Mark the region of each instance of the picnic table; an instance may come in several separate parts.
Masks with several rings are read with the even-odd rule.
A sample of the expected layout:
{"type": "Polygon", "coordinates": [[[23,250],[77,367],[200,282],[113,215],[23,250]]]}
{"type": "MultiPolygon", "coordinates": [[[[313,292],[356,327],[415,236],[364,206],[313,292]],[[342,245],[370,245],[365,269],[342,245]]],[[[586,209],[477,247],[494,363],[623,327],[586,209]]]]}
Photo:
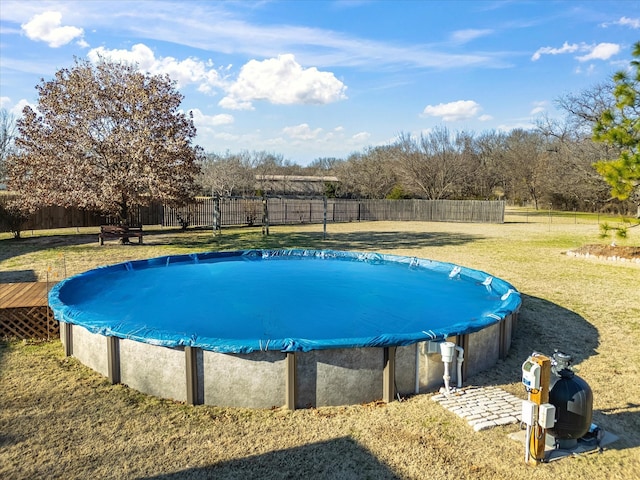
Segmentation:
{"type": "Polygon", "coordinates": [[[100,245],[104,245],[104,239],[119,239],[123,243],[129,243],[129,237],[137,237],[139,245],[143,243],[143,236],[142,225],[102,225],[99,237],[99,241],[100,245]]]}

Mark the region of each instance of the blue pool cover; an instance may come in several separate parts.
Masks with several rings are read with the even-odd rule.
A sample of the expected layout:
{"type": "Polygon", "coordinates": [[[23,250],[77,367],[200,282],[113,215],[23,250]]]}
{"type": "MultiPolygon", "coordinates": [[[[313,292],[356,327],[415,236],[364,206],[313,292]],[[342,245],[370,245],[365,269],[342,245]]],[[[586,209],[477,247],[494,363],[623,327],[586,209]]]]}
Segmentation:
{"type": "Polygon", "coordinates": [[[82,326],[95,333],[165,346],[192,346],[223,353],[247,353],[260,350],[274,350],[287,352],[334,348],[398,346],[476,332],[499,321],[521,307],[520,294],[508,283],[483,272],[446,263],[417,258],[370,253],[323,250],[248,250],[169,256],[129,262],[94,269],[62,281],[50,291],[49,302],[57,320],[82,326]]]}

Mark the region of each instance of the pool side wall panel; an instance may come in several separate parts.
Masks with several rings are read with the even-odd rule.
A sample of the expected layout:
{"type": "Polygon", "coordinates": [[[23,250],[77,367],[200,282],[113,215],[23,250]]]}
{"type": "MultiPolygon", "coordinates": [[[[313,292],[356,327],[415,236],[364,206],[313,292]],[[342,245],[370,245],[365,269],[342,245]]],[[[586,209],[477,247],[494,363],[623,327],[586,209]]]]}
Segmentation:
{"type": "Polygon", "coordinates": [[[161,347],[121,338],[119,347],[121,383],[140,391],[148,394],[180,401],[186,401],[187,390],[186,385],[186,360],[184,348],[175,348],[161,347]]]}
{"type": "Polygon", "coordinates": [[[416,345],[418,345],[418,355],[420,355],[420,347],[421,343],[405,346],[397,347],[396,352],[395,386],[399,394],[404,396],[415,393],[415,386],[416,364],[415,360],[416,352],[416,345]]]}
{"type": "Polygon", "coordinates": [[[317,350],[297,354],[296,367],[296,408],[315,407],[352,404],[373,401],[382,398],[382,388],[383,348],[354,348],[348,349],[317,350]]]}
{"type": "Polygon", "coordinates": [[[97,334],[93,334],[85,328],[77,325],[73,325],[71,331],[72,338],[71,341],[72,349],[70,353],[82,363],[106,377],[109,375],[107,349],[108,348],[107,337],[97,334]]]}
{"type": "Polygon", "coordinates": [[[276,351],[254,352],[250,354],[225,354],[209,351],[203,351],[202,359],[204,404],[233,407],[266,408],[279,407],[285,404],[285,381],[286,371],[285,360],[286,354],[276,351]]]}
{"type": "Polygon", "coordinates": [[[499,324],[495,324],[484,329],[469,336],[468,347],[465,352],[465,357],[464,361],[467,375],[472,376],[494,365],[499,357],[500,343],[499,338],[500,328],[499,324]]]}
{"type": "MultiPolygon", "coordinates": [[[[225,354],[197,349],[195,357],[196,381],[195,403],[233,407],[264,408],[285,406],[287,397],[286,382],[287,374],[285,353],[272,351],[247,354],[225,354]]],[[[383,396],[384,348],[353,348],[297,352],[295,364],[295,407],[300,408],[365,403],[380,400],[383,396]]],[[[180,401],[187,401],[187,365],[185,349],[162,347],[120,338],[118,342],[118,351],[120,382],[144,393],[180,401]]],[[[416,371],[416,351],[419,357],[418,378],[420,393],[437,391],[443,384],[444,367],[439,353],[426,353],[425,342],[415,345],[403,346],[396,349],[396,366],[395,385],[401,396],[415,393],[416,371]]],[[[474,375],[494,365],[510,346],[517,318],[515,314],[503,319],[504,324],[495,324],[468,336],[464,362],[466,369],[465,382],[474,375]]],[[[85,365],[105,376],[109,376],[108,337],[92,333],[80,326],[73,325],[69,332],[70,353],[85,365]]],[[[457,382],[457,366],[455,360],[451,366],[452,382],[457,382]]],[[[456,342],[456,336],[446,340],[456,342]]]]}

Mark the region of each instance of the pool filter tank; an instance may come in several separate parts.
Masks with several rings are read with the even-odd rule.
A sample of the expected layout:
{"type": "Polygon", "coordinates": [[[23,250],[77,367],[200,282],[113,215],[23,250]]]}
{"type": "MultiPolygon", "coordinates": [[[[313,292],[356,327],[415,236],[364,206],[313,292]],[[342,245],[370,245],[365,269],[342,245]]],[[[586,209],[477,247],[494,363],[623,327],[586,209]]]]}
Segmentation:
{"type": "Polygon", "coordinates": [[[522,422],[526,426],[525,449],[525,462],[534,464],[546,461],[555,454],[546,455],[545,451],[546,435],[551,435],[555,441],[555,452],[585,452],[585,436],[597,427],[592,424],[592,413],[593,397],[591,389],[585,381],[574,373],[570,367],[571,356],[556,350],[552,358],[535,352],[522,364],[522,382],[528,392],[528,399],[523,401],[522,410],[522,422]]]}
{"type": "Polygon", "coordinates": [[[552,372],[549,395],[549,402],[556,407],[556,418],[554,426],[546,431],[556,439],[558,447],[562,449],[571,448],[577,445],[578,440],[588,433],[592,424],[592,413],[593,397],[592,392],[587,382],[575,374],[569,367],[572,357],[561,352],[554,352],[552,366],[552,372]]]}

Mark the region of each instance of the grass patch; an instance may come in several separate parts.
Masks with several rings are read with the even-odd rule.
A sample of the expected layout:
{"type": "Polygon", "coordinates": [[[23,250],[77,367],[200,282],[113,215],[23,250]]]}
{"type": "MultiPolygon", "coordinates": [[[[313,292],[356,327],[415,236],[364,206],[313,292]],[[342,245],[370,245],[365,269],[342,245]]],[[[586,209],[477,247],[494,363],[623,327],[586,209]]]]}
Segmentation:
{"type": "MultiPolygon", "coordinates": [[[[556,347],[574,355],[579,373],[594,391],[594,422],[621,437],[602,454],[564,460],[533,469],[523,464],[523,447],[506,436],[519,428],[513,425],[475,433],[466,423],[431,400],[427,393],[387,405],[374,404],[302,410],[255,410],[186,405],[143,395],[122,385],[110,385],[104,378],[70,358],[65,358],[59,341],[41,344],[18,342],[0,344],[0,478],[273,478],[472,479],[521,478],[554,479],[639,478],[640,472],[640,355],[636,347],[640,342],[640,265],[569,257],[563,253],[584,244],[600,243],[598,223],[554,223],[517,221],[498,225],[478,225],[412,222],[379,222],[329,225],[326,240],[319,225],[272,227],[272,234],[265,239],[258,229],[227,229],[217,238],[207,231],[181,232],[159,229],[145,237],[145,246],[110,243],[99,248],[96,232],[59,231],[20,240],[0,239],[0,279],[46,278],[47,274],[72,275],[100,265],[140,258],[212,250],[259,248],[318,248],[360,250],[430,258],[480,269],[510,281],[523,293],[524,300],[517,331],[508,357],[491,369],[468,380],[475,385],[496,385],[523,398],[525,393],[519,381],[520,365],[533,350],[551,353],[556,347]]],[[[637,229],[631,229],[624,243],[638,245],[637,229]]]]}

